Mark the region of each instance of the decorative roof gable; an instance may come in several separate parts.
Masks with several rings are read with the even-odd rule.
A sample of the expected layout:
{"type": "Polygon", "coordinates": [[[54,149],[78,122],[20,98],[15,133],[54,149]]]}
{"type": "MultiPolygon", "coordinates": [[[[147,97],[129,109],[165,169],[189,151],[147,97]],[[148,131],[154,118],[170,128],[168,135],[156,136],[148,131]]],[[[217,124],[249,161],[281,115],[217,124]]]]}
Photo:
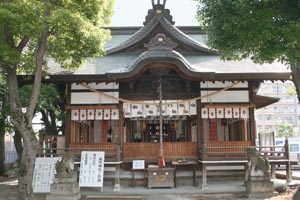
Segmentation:
{"type": "Polygon", "coordinates": [[[164,34],[168,37],[173,39],[176,44],[177,42],[177,49],[185,49],[185,51],[192,51],[196,53],[202,53],[212,55],[216,55],[216,51],[209,49],[206,45],[199,42],[193,39],[184,33],[175,26],[169,11],[168,9],[165,9],[165,0],[162,5],[159,0],[156,5],[153,0],[152,2],[153,8],[149,10],[143,27],[126,40],[116,45],[111,47],[106,50],[107,55],[119,52],[123,52],[128,50],[133,51],[135,48],[140,47],[144,48],[144,43],[149,41],[149,39],[158,34],[164,34]]]}

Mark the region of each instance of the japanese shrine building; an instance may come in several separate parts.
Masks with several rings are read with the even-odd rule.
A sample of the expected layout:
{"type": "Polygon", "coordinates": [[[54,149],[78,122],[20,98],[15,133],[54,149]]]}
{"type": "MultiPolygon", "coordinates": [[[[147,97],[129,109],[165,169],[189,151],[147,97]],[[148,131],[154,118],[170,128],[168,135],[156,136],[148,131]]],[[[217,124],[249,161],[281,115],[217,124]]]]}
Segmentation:
{"type": "MultiPolygon", "coordinates": [[[[110,28],[113,39],[106,44],[106,56],[87,61],[86,65],[82,66],[71,74],[56,73],[50,76],[51,81],[62,83],[66,85],[68,97],[66,104],[66,146],[72,148],[109,148],[114,149],[116,140],[120,141],[121,153],[121,159],[125,162],[130,162],[135,159],[144,159],[150,161],[157,161],[160,144],[160,127],[162,130],[165,161],[180,158],[186,158],[199,159],[199,150],[204,143],[209,146],[250,146],[255,144],[256,132],[254,110],[275,102],[274,98],[255,95],[261,82],[265,80],[290,80],[290,72],[287,67],[279,63],[258,65],[249,60],[235,61],[222,61],[216,51],[209,49],[204,43],[206,34],[198,27],[176,27],[169,10],[165,8],[165,4],[153,4],[153,8],[149,10],[142,27],[116,27],[110,28]],[[159,122],[160,108],[160,92],[162,100],[161,102],[162,126],[159,122]]],[[[56,66],[52,61],[49,65],[56,66]]]]}

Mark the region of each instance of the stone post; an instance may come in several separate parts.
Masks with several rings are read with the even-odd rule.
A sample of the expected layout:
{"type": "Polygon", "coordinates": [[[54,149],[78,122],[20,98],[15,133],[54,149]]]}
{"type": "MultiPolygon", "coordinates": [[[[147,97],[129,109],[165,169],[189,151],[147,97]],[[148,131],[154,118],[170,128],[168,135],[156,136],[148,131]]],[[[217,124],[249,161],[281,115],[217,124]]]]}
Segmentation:
{"type": "Polygon", "coordinates": [[[75,168],[74,167],[74,163],[73,156],[69,154],[65,154],[62,161],[58,161],[56,165],[56,169],[57,173],[55,177],[54,183],[51,184],[50,193],[51,194],[46,195],[46,200],[79,200],[81,196],[80,191],[79,185],[77,181],[77,172],[75,168]]]}
{"type": "Polygon", "coordinates": [[[260,198],[267,197],[271,196],[274,190],[274,185],[272,181],[271,183],[270,170],[269,163],[267,159],[268,158],[263,158],[259,156],[257,151],[255,147],[251,147],[247,149],[247,154],[249,169],[248,167],[249,173],[249,177],[247,181],[245,181],[246,193],[247,197],[250,198],[260,198]]]}

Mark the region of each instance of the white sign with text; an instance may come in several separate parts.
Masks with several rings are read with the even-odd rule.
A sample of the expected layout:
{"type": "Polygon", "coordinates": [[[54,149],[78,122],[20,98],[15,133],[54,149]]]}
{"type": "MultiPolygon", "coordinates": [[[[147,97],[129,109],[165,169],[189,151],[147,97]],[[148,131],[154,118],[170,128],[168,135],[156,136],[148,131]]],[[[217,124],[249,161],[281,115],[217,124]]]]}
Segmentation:
{"type": "Polygon", "coordinates": [[[50,186],[53,182],[55,177],[56,171],[55,165],[58,160],[61,160],[61,157],[37,157],[35,163],[35,165],[33,175],[33,180],[32,184],[34,193],[49,193],[50,191],[50,186]]]}
{"type": "Polygon", "coordinates": [[[79,187],[103,187],[104,166],[105,152],[93,151],[82,151],[81,154],[80,172],[79,181],[79,187]]]}

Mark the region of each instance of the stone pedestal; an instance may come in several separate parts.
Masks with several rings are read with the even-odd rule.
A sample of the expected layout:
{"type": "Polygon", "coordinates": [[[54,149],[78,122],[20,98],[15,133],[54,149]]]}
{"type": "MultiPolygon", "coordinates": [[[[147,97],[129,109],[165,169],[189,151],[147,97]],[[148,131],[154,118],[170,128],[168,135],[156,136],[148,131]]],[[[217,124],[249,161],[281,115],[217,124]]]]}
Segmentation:
{"type": "Polygon", "coordinates": [[[50,194],[46,195],[46,200],[79,200],[81,196],[80,191],[79,185],[76,177],[72,177],[70,178],[55,178],[54,182],[55,183],[51,184],[50,194]]]}
{"type": "Polygon", "coordinates": [[[260,176],[257,177],[253,176],[252,175],[248,181],[245,181],[246,192],[246,196],[249,198],[258,198],[269,197],[273,195],[274,188],[274,184],[268,178],[264,177],[260,177],[260,176]]]}

